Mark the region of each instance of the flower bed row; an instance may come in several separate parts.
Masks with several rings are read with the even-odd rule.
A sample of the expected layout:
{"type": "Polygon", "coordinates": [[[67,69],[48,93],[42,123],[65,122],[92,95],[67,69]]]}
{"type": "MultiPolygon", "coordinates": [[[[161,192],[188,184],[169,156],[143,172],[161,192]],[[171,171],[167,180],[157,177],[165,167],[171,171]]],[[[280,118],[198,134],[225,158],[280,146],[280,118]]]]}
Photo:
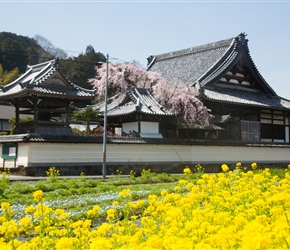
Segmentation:
{"type": "Polygon", "coordinates": [[[1,203],[2,212],[0,218],[0,249],[139,249],[278,249],[289,249],[290,243],[290,175],[287,170],[283,178],[271,175],[269,169],[235,173],[231,171],[217,174],[204,174],[196,181],[192,181],[191,172],[186,169],[184,179],[180,180],[172,192],[162,189],[160,196],[148,195],[147,199],[133,201],[130,189],[125,189],[118,194],[118,198],[105,211],[98,205],[87,211],[87,219],[74,221],[64,209],[53,209],[44,204],[45,194],[39,189],[34,194],[35,205],[26,207],[24,214],[19,220],[15,220],[12,215],[12,206],[6,202],[1,203]]]}

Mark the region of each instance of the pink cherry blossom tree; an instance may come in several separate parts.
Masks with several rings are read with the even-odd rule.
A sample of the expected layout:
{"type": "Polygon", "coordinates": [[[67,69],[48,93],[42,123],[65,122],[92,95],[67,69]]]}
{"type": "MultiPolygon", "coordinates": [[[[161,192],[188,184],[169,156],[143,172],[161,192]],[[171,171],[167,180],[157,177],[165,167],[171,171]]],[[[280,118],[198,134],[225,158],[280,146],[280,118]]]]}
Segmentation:
{"type": "MultiPolygon", "coordinates": [[[[108,72],[108,78],[109,94],[113,95],[117,93],[125,93],[128,87],[132,85],[139,88],[148,88],[152,90],[152,95],[159,103],[167,108],[171,112],[177,116],[183,117],[182,118],[183,123],[189,126],[195,123],[206,125],[206,126],[211,124],[211,117],[210,112],[197,97],[197,91],[195,87],[188,86],[179,80],[174,80],[173,82],[167,83],[163,77],[158,72],[143,70],[135,64],[125,64],[115,63],[113,64],[109,63],[108,72]]],[[[105,91],[106,73],[106,63],[103,63],[102,67],[96,68],[97,73],[95,78],[92,78],[88,80],[96,91],[97,96],[101,97],[104,96],[105,91]]]]}

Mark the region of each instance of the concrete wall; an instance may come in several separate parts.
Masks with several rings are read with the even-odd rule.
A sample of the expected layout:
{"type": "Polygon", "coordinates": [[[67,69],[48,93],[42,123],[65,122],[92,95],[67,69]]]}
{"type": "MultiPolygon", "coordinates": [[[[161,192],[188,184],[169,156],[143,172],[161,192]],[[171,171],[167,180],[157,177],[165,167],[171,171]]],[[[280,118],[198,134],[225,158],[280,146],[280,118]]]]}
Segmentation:
{"type": "MultiPolygon", "coordinates": [[[[120,167],[125,173],[131,169],[151,168],[157,171],[167,172],[181,172],[185,164],[191,165],[200,164],[204,166],[210,166],[211,171],[217,171],[219,166],[224,163],[233,165],[238,162],[248,165],[255,162],[265,165],[278,165],[286,167],[290,162],[290,147],[274,146],[221,146],[187,145],[144,144],[107,144],[107,163],[108,171],[120,167]]],[[[18,152],[16,162],[12,159],[6,159],[4,165],[9,168],[20,167],[29,169],[30,174],[32,169],[39,169],[43,172],[51,166],[63,168],[65,172],[73,174],[75,171],[79,173],[82,171],[94,174],[101,174],[103,145],[98,143],[37,143],[35,142],[23,143],[18,143],[18,152]]],[[[0,164],[3,165],[3,160],[1,157],[0,164]]]]}

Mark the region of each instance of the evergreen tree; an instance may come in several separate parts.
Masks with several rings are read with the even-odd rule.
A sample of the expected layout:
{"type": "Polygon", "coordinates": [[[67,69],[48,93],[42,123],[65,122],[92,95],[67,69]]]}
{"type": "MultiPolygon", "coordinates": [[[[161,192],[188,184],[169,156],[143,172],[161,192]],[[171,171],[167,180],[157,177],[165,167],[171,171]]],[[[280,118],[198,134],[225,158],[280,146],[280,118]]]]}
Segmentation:
{"type": "Polygon", "coordinates": [[[69,79],[75,84],[82,87],[87,88],[91,88],[91,86],[88,82],[88,79],[94,77],[96,72],[95,71],[95,66],[96,62],[102,61],[106,60],[104,55],[100,52],[96,53],[94,49],[91,45],[88,45],[85,54],[80,54],[79,56],[65,60],[60,60],[60,68],[68,78],[69,79]]]}
{"type": "Polygon", "coordinates": [[[81,121],[85,122],[87,136],[88,135],[91,133],[90,126],[91,121],[97,121],[99,113],[99,110],[94,109],[91,107],[87,107],[85,108],[80,110],[76,110],[73,114],[72,116],[72,120],[77,121],[81,121]]]}

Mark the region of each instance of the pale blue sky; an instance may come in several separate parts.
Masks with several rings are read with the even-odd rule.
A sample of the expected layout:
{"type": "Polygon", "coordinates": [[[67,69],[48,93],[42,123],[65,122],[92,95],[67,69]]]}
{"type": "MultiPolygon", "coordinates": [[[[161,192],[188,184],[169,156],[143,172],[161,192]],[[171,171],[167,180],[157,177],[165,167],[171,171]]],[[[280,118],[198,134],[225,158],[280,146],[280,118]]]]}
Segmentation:
{"type": "Polygon", "coordinates": [[[69,55],[76,56],[84,51],[88,45],[92,45],[97,52],[101,52],[124,61],[138,60],[145,68],[147,62],[146,58],[150,55],[160,54],[212,42],[237,36],[240,32],[245,32],[249,41],[250,53],[260,73],[277,93],[277,94],[290,100],[290,34],[289,30],[290,20],[290,1],[109,1],[12,1],[0,1],[1,25],[1,30],[14,33],[32,38],[38,34],[50,40],[55,46],[68,52],[69,55]]]}

